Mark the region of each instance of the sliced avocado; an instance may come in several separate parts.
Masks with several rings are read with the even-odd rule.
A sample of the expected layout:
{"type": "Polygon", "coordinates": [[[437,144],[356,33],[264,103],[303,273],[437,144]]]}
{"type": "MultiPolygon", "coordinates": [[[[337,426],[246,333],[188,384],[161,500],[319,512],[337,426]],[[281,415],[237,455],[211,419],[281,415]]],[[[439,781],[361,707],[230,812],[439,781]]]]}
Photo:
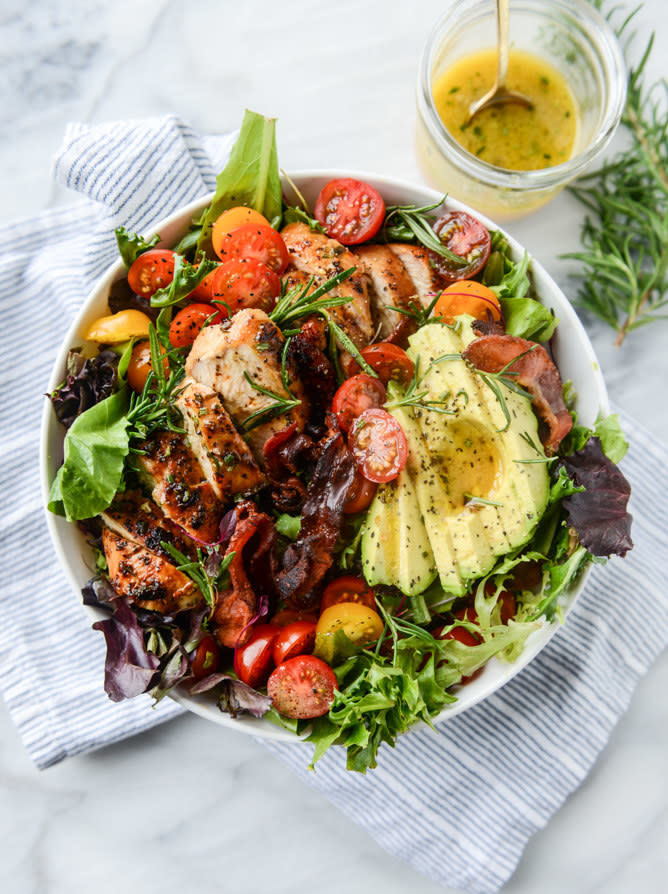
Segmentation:
{"type": "Polygon", "coordinates": [[[363,568],[367,582],[393,584],[409,596],[422,593],[438,574],[443,590],[458,596],[466,592],[471,580],[488,574],[498,557],[529,541],[548,502],[549,480],[545,455],[538,436],[538,423],[529,397],[514,392],[498,378],[485,380],[462,360],[461,353],[474,336],[470,317],[462,316],[451,326],[436,324],[424,326],[410,338],[408,353],[423,377],[415,391],[428,392],[421,407],[392,406],[403,394],[392,382],[388,388],[388,408],[405,431],[409,449],[407,464],[395,482],[380,486],[369,510],[362,541],[363,568]],[[424,407],[424,401],[432,401],[442,412],[424,407]]]}
{"type": "MultiPolygon", "coordinates": [[[[395,586],[408,596],[420,594],[436,579],[437,572],[433,554],[411,477],[406,467],[394,481],[379,485],[377,492],[368,511],[361,542],[361,555],[364,575],[369,585],[382,584],[395,586]]],[[[397,418],[403,426],[404,419],[397,413],[397,418]]]]}

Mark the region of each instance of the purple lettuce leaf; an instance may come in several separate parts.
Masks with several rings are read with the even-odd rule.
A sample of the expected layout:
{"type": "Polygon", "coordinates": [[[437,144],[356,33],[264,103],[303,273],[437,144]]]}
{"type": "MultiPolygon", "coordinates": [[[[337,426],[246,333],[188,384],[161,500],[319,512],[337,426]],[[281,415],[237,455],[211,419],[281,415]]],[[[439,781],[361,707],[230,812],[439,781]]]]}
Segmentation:
{"type": "Polygon", "coordinates": [[[603,452],[599,438],[591,437],[583,448],[564,458],[561,463],[572,480],[579,486],[583,486],[585,490],[568,496],[563,502],[568,516],[568,523],[575,529],[582,544],[592,555],[599,556],[623,555],[634,546],[630,535],[632,518],[627,509],[631,489],[628,481],[619,469],[603,452]]]}
{"type": "Polygon", "coordinates": [[[126,600],[119,599],[116,603],[114,613],[110,618],[93,623],[93,629],[99,630],[104,634],[107,648],[104,688],[110,699],[116,702],[139,695],[150,689],[161,662],[157,656],[147,651],[144,644],[144,634],[131,607],[126,600]]]}
{"type": "Polygon", "coordinates": [[[259,718],[263,716],[273,704],[270,697],[261,693],[239,680],[229,675],[222,673],[214,673],[196,683],[190,689],[190,695],[197,695],[219,686],[218,708],[224,713],[228,713],[233,717],[247,713],[259,718]]]}
{"type": "Polygon", "coordinates": [[[76,351],[70,351],[68,356],[65,382],[48,395],[52,402],[57,418],[68,429],[77,417],[88,409],[111,395],[117,382],[117,369],[119,358],[112,350],[104,350],[94,357],[86,359],[76,351]]]}

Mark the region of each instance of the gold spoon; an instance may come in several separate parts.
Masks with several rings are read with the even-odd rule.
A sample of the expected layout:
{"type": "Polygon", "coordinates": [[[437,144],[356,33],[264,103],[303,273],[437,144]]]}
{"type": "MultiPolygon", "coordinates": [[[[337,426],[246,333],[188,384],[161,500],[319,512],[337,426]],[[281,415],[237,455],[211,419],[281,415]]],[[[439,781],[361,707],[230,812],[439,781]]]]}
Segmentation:
{"type": "Polygon", "coordinates": [[[528,108],[532,108],[533,104],[529,98],[520,93],[508,90],[505,85],[507,76],[509,43],[509,0],[496,0],[497,36],[498,51],[496,83],[487,93],[470,105],[467,124],[484,109],[506,103],[513,103],[522,105],[528,108]]]}

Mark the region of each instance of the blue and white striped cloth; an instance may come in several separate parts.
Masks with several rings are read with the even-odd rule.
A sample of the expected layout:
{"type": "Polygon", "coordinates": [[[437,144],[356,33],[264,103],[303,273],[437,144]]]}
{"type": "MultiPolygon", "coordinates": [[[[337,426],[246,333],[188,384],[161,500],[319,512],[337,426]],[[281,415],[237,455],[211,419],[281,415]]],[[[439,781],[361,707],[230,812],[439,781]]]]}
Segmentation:
{"type": "MultiPolygon", "coordinates": [[[[585,777],[630,700],[633,688],[668,642],[668,599],[664,582],[668,568],[668,451],[629,418],[621,417],[632,446],[622,468],[632,483],[635,549],[625,558],[595,568],[569,621],[531,665],[488,700],[432,731],[425,729],[404,736],[393,751],[383,746],[378,769],[364,777],[344,772],[344,754],[332,748],[312,774],[305,770],[305,747],[271,743],[265,746],[364,828],[386,849],[439,882],[478,894],[497,891],[511,875],[530,836],[543,825],[585,777]],[[646,605],[653,605],[650,625],[646,605]]],[[[83,194],[85,200],[0,229],[0,291],[5,329],[0,413],[2,486],[0,490],[0,550],[4,586],[0,600],[0,689],[31,757],[42,769],[69,756],[104,746],[171,718],[182,709],[166,699],[153,710],[147,697],[115,705],[102,692],[103,638],[91,630],[56,562],[45,527],[38,480],[38,431],[43,398],[55,350],[97,277],[116,256],[113,228],[121,224],[148,235],[154,222],[212,188],[232,142],[230,137],[201,138],[176,118],[69,127],[55,167],[56,179],[83,194]]]]}

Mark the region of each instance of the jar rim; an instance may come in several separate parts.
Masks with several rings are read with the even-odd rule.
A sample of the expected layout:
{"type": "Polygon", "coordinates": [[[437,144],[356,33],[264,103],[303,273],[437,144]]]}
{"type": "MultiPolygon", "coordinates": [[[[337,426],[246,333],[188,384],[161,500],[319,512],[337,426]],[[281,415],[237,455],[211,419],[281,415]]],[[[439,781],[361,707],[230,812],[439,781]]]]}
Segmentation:
{"type": "MultiPolygon", "coordinates": [[[[608,144],[618,125],[625,105],[627,84],[626,67],[617,37],[606,19],[586,0],[551,0],[550,5],[541,0],[511,0],[511,8],[544,16],[554,12],[565,13],[579,20],[579,29],[595,53],[604,74],[604,91],[601,129],[594,139],[581,151],[560,164],[540,169],[524,171],[497,167],[486,162],[464,149],[445,127],[435,107],[432,88],[431,65],[434,53],[453,15],[476,6],[486,13],[488,4],[481,0],[455,0],[448,11],[440,17],[432,29],[423,49],[418,71],[418,110],[423,122],[439,149],[448,155],[449,161],[465,175],[487,185],[520,191],[543,190],[560,185],[578,176],[608,144]]],[[[493,15],[493,6],[488,13],[493,15]]]]}

